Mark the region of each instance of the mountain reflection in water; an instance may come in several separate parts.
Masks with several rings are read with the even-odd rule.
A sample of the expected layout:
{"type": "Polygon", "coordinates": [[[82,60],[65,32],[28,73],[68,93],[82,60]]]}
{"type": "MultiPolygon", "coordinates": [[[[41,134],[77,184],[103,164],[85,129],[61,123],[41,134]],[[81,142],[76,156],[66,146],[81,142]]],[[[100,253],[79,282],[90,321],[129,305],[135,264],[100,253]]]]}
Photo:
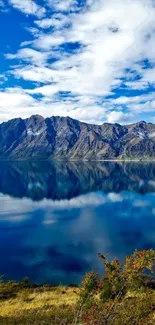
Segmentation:
{"type": "Polygon", "coordinates": [[[126,254],[130,253],[136,248],[155,248],[155,163],[139,163],[135,162],[125,163],[103,162],[96,163],[80,162],[0,162],[0,169],[0,274],[4,274],[6,279],[15,279],[19,280],[26,276],[30,277],[33,282],[42,283],[61,283],[65,284],[74,283],[79,283],[85,272],[93,268],[102,273],[103,269],[102,263],[97,258],[97,252],[108,253],[111,258],[116,257],[122,260],[126,254]]]}

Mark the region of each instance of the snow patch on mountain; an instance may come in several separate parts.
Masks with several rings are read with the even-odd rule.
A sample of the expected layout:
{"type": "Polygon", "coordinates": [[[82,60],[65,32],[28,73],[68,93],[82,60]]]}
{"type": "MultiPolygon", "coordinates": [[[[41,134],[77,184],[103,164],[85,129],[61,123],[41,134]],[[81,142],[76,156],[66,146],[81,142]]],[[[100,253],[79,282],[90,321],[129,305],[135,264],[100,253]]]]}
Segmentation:
{"type": "Polygon", "coordinates": [[[27,133],[28,135],[39,136],[42,132],[42,130],[38,131],[33,131],[33,130],[29,128],[28,130],[27,128],[27,133]]]}

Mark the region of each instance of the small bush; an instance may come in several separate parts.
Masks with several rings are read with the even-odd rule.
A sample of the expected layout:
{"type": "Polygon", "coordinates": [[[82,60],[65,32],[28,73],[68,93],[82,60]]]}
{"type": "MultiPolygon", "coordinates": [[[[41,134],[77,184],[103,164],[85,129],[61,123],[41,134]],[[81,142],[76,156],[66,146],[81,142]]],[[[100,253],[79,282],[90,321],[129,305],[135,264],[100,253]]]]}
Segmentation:
{"type": "Polygon", "coordinates": [[[26,288],[30,288],[31,286],[30,282],[28,278],[24,278],[22,282],[11,281],[7,281],[6,284],[3,280],[1,276],[0,283],[0,298],[1,300],[5,299],[9,299],[14,298],[17,296],[18,292],[26,288]]]}
{"type": "Polygon", "coordinates": [[[98,280],[98,275],[94,272],[88,272],[82,284],[81,291],[79,297],[79,308],[77,314],[77,319],[76,324],[80,321],[88,325],[123,325],[153,324],[151,318],[151,314],[155,309],[155,292],[149,288],[148,284],[154,276],[155,251],[151,250],[144,250],[138,251],[137,250],[131,255],[126,257],[125,263],[122,264],[116,259],[108,261],[106,257],[100,254],[98,255],[104,262],[105,272],[105,276],[98,280]],[[150,273],[152,277],[148,277],[150,273]]]}
{"type": "Polygon", "coordinates": [[[20,284],[21,288],[29,288],[31,286],[30,279],[27,277],[25,277],[20,284]]]}
{"type": "Polygon", "coordinates": [[[80,297],[81,295],[82,299],[86,299],[96,291],[98,287],[98,277],[97,273],[96,273],[93,271],[89,272],[88,272],[85,277],[82,283],[82,287],[80,293],[80,297]]]}

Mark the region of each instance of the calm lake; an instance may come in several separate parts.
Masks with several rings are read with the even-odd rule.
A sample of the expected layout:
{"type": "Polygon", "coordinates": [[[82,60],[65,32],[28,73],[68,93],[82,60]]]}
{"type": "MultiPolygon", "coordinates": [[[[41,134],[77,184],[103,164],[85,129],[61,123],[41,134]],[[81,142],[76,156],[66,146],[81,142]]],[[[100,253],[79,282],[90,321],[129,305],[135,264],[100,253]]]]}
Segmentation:
{"type": "Polygon", "coordinates": [[[123,261],[124,256],[132,252],[135,248],[140,249],[155,248],[155,163],[138,163],[134,162],[126,163],[103,162],[99,163],[75,162],[59,162],[55,163],[45,162],[0,162],[0,274],[5,275],[4,279],[20,280],[26,276],[30,278],[32,282],[38,283],[69,284],[74,283],[78,284],[83,277],[85,272],[93,268],[102,274],[103,270],[102,261],[97,258],[97,253],[108,254],[110,258],[117,257],[123,261]]]}

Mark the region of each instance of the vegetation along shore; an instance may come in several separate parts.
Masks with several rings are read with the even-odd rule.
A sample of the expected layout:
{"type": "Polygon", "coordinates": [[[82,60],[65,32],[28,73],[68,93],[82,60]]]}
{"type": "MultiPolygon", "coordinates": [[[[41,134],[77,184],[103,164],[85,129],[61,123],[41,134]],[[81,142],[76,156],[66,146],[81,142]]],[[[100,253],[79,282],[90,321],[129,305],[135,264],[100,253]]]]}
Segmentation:
{"type": "Polygon", "coordinates": [[[79,287],[73,286],[61,286],[37,285],[33,284],[26,278],[21,282],[9,281],[5,283],[1,277],[0,286],[0,325],[32,325],[30,324],[38,325],[54,325],[58,324],[63,325],[92,325],[109,325],[113,324],[118,325],[155,324],[155,279],[154,275],[155,255],[155,250],[146,250],[136,251],[131,255],[126,257],[123,265],[116,259],[109,261],[109,256],[98,254],[104,267],[103,276],[99,277],[95,271],[88,272],[79,287]]]}

